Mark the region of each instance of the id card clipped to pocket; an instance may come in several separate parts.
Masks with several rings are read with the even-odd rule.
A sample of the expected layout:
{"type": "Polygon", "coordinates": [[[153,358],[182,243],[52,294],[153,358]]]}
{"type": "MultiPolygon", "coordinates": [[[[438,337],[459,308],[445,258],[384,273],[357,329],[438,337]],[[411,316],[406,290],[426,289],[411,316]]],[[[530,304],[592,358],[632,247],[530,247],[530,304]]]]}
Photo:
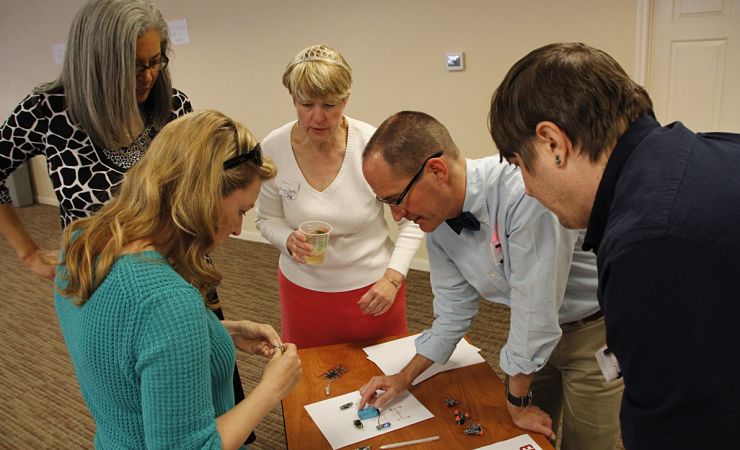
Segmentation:
{"type": "Polygon", "coordinates": [[[608,382],[621,378],[622,375],[618,360],[614,354],[604,345],[595,353],[595,357],[605,379],[608,382]]]}

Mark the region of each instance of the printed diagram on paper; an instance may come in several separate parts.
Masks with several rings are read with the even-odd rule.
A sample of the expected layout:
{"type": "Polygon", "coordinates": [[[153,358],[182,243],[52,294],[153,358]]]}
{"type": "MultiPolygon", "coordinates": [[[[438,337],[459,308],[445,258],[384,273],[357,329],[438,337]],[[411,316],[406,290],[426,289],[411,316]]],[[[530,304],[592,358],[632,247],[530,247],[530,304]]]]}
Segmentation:
{"type": "Polygon", "coordinates": [[[380,416],[362,420],[362,428],[355,427],[354,421],[359,420],[357,407],[361,397],[358,391],[304,406],[308,413],[332,447],[336,449],[405,427],[433,417],[430,411],[423,406],[416,398],[407,391],[401,394],[388,405],[380,410],[380,416]],[[377,425],[390,422],[390,426],[378,429],[377,425]],[[352,406],[344,409],[339,408],[352,401],[352,406]]]}

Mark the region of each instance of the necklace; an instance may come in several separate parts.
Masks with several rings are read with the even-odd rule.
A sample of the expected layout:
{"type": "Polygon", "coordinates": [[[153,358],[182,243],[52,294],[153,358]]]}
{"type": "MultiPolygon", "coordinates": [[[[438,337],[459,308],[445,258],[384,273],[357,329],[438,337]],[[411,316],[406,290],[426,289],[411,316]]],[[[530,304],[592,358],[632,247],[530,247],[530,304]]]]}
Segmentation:
{"type": "Polygon", "coordinates": [[[105,156],[116,165],[124,169],[129,169],[141,159],[148,148],[154,136],[154,126],[150,123],[128,147],[123,147],[115,149],[107,147],[103,149],[105,156]]]}

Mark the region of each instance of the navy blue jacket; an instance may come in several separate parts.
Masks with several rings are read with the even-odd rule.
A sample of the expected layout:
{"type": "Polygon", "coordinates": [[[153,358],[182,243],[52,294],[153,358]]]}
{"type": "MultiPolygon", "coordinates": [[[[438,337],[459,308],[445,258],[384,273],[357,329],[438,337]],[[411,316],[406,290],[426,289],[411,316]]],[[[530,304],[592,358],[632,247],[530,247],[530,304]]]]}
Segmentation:
{"type": "Polygon", "coordinates": [[[599,274],[599,300],[606,317],[607,343],[620,362],[625,384],[621,415],[623,441],[627,449],[740,449],[740,252],[740,135],[725,133],[695,134],[678,122],[662,128],[652,117],[645,116],[635,121],[620,139],[608,162],[596,196],[584,247],[596,251],[599,274]]]}

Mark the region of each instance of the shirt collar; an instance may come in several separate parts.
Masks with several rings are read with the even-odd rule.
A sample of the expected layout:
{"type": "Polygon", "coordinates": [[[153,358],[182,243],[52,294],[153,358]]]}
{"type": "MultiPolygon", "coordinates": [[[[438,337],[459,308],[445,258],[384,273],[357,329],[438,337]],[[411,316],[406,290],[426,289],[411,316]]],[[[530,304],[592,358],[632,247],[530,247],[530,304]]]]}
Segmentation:
{"type": "Polygon", "coordinates": [[[596,194],[583,244],[583,250],[593,250],[596,254],[602,240],[607,223],[610,209],[614,196],[619,176],[623,167],[636,147],[644,140],[647,135],[660,125],[652,116],[643,115],[630,125],[626,132],[620,137],[608,160],[596,194]]]}
{"type": "Polygon", "coordinates": [[[465,198],[462,211],[468,211],[474,215],[478,219],[481,224],[489,224],[489,220],[488,207],[486,201],[486,197],[484,194],[487,188],[486,178],[482,172],[480,165],[480,160],[474,160],[466,159],[466,187],[465,198]]]}

